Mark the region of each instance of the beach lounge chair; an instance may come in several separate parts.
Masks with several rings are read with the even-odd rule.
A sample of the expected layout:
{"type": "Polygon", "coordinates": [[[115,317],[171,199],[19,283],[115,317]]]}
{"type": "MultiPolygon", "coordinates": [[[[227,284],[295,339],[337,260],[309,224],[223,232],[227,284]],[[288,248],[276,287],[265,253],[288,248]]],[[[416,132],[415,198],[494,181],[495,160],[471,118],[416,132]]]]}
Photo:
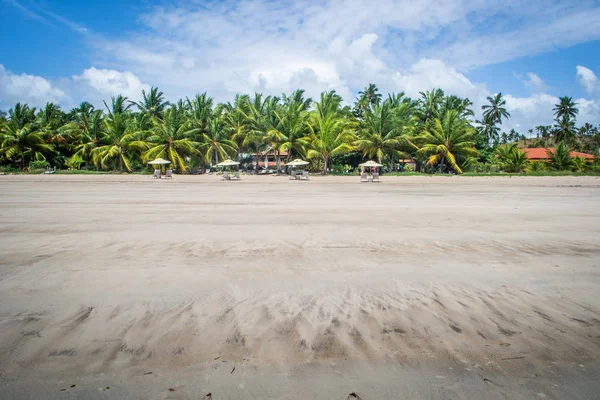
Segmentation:
{"type": "Polygon", "coordinates": [[[298,171],[294,170],[293,169],[290,173],[289,179],[292,180],[297,180],[298,178],[298,171]]]}
{"type": "Polygon", "coordinates": [[[300,177],[301,180],[309,180],[309,175],[308,171],[302,171],[302,175],[300,177]]]}
{"type": "Polygon", "coordinates": [[[161,177],[161,171],[158,169],[157,168],[154,172],[153,177],[156,179],[160,179],[161,177]]]}
{"type": "Polygon", "coordinates": [[[236,180],[237,181],[241,180],[240,172],[239,171],[235,171],[237,172],[234,172],[234,174],[231,178],[232,180],[236,180]]]}
{"type": "Polygon", "coordinates": [[[379,175],[379,173],[373,173],[372,176],[372,182],[380,182],[379,175]]]}
{"type": "Polygon", "coordinates": [[[367,173],[363,172],[361,175],[361,182],[368,182],[368,178],[367,173]]]}
{"type": "Polygon", "coordinates": [[[166,170],[166,173],[165,178],[169,178],[173,179],[172,170],[166,170]]]}
{"type": "Polygon", "coordinates": [[[230,177],[229,172],[223,172],[223,175],[221,176],[221,180],[230,180],[230,177]]]}

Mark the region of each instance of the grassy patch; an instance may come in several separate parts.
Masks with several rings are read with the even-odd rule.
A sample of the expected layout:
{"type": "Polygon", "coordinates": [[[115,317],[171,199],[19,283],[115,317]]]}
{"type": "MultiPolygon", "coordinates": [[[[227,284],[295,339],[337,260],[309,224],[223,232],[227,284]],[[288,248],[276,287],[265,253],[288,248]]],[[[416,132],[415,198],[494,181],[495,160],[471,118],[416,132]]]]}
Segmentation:
{"type": "Polygon", "coordinates": [[[596,171],[575,172],[567,171],[536,171],[538,172],[516,173],[501,173],[503,172],[487,173],[467,172],[461,175],[464,176],[492,176],[490,177],[497,176],[501,177],[506,176],[532,176],[536,177],[547,176],[600,176],[600,172],[596,171]]]}

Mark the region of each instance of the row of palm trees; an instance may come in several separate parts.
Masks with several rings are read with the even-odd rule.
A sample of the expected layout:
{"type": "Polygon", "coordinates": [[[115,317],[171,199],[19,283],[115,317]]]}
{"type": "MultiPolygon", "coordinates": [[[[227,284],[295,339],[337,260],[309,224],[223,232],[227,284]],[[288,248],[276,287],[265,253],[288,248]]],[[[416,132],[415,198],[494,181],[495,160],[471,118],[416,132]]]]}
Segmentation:
{"type": "MultiPolygon", "coordinates": [[[[375,85],[371,84],[361,92],[353,107],[344,104],[342,98],[334,91],[322,92],[317,102],[307,97],[302,89],[283,96],[237,95],[232,102],[217,104],[205,93],[169,104],[158,87],[142,93],[142,101],[134,102],[121,95],[114,97],[101,110],[86,102],[66,113],[51,102],[38,111],[18,102],[5,117],[0,115],[0,164],[18,165],[23,170],[32,162],[77,168],[83,167],[107,170],[131,171],[158,157],[168,159],[177,170],[184,173],[192,166],[211,166],[226,158],[239,158],[252,153],[256,161],[253,169],[258,170],[258,155],[265,150],[277,155],[286,154],[288,158],[305,157],[325,174],[337,159],[352,153],[363,159],[375,159],[395,170],[398,160],[413,157],[432,170],[460,173],[477,161],[478,148],[495,144],[502,120],[510,117],[501,93],[488,98],[489,103],[483,106],[482,121],[475,120],[471,102],[467,99],[445,94],[441,89],[423,92],[416,101],[403,94],[390,94],[384,99],[375,85]]],[[[562,98],[556,108],[557,126],[572,129],[577,111],[570,98],[562,98]]],[[[562,140],[572,136],[568,133],[561,136],[562,140]]]]}

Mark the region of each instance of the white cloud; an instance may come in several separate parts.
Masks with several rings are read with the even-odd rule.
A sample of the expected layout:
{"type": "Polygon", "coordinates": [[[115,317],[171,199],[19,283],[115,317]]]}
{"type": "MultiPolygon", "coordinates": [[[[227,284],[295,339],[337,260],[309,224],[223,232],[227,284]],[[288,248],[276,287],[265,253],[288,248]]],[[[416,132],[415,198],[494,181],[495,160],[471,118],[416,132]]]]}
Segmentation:
{"type": "MultiPolygon", "coordinates": [[[[86,99],[100,106],[100,100],[120,93],[137,100],[149,84],[161,87],[170,101],[206,91],[218,101],[231,101],[235,94],[258,92],[279,95],[297,88],[305,89],[307,95],[316,99],[321,91],[334,89],[351,103],[356,93],[369,83],[376,83],[382,93],[404,91],[414,98],[419,92],[439,87],[448,93],[471,98],[478,118],[489,93],[486,84],[468,79],[469,69],[555,49],[599,38],[600,10],[592,1],[562,2],[556,0],[491,2],[484,0],[379,0],[376,6],[365,0],[284,0],[277,2],[270,0],[225,0],[217,2],[173,2],[145,9],[138,19],[142,25],[138,31],[125,31],[108,39],[88,32],[85,39],[93,48],[93,66],[78,75],[55,82],[51,86],[67,93],[78,102],[86,99]]],[[[528,97],[507,96],[513,117],[505,123],[504,129],[551,122],[555,98],[545,93],[544,81],[530,71],[522,81],[536,93],[528,97]]],[[[596,101],[582,99],[582,108],[594,119],[596,101]]],[[[66,24],[78,32],[86,31],[82,27],[66,24]]],[[[45,12],[55,22],[67,23],[45,12]]]]}
{"type": "Polygon", "coordinates": [[[65,93],[60,89],[53,86],[51,82],[40,76],[25,74],[15,74],[8,70],[0,63],[0,109],[6,109],[12,107],[17,102],[25,102],[32,106],[41,107],[47,102],[59,102],[67,99],[65,93]]]}
{"type": "MultiPolygon", "coordinates": [[[[505,131],[514,128],[521,133],[525,133],[527,129],[531,129],[538,125],[550,125],[554,124],[553,108],[559,103],[559,98],[545,93],[537,93],[527,97],[515,97],[509,94],[505,96],[506,103],[506,109],[510,112],[511,117],[502,127],[505,131]]],[[[579,113],[577,119],[579,125],[588,122],[595,124],[600,123],[600,104],[594,100],[580,98],[575,100],[579,113]]]]}
{"type": "Polygon", "coordinates": [[[485,98],[489,93],[484,85],[477,85],[473,83],[464,75],[459,72],[454,68],[448,66],[440,60],[430,59],[422,59],[410,67],[406,73],[396,72],[393,78],[398,90],[404,91],[408,95],[414,98],[419,96],[419,92],[436,88],[441,88],[448,94],[452,94],[464,97],[468,97],[475,102],[485,98]]]}
{"type": "Polygon", "coordinates": [[[96,91],[101,94],[109,96],[114,96],[120,94],[126,96],[130,99],[139,99],[143,90],[149,91],[150,86],[141,82],[137,76],[128,71],[121,72],[109,69],[99,69],[92,67],[83,71],[82,75],[76,75],[72,77],[74,82],[81,82],[88,85],[96,91]]]}
{"type": "Polygon", "coordinates": [[[600,23],[600,10],[587,3],[562,4],[553,0],[544,0],[525,5],[518,0],[494,3],[483,0],[426,0],[419,2],[408,0],[380,0],[375,8],[364,0],[332,0],[321,2],[302,0],[294,2],[262,0],[244,1],[227,0],[199,5],[178,3],[149,9],[139,18],[146,26],[141,33],[129,32],[118,40],[96,40],[96,45],[107,67],[120,67],[133,72],[143,80],[159,86],[171,97],[180,97],[196,91],[207,91],[218,100],[228,100],[237,92],[261,91],[272,94],[279,94],[295,85],[305,86],[309,95],[316,96],[320,90],[335,88],[344,96],[355,93],[370,82],[376,83],[383,89],[396,87],[398,77],[415,73],[411,69],[425,59],[435,59],[463,74],[465,68],[493,63],[600,37],[600,32],[592,28],[600,23]],[[254,23],[260,14],[261,24],[254,23]]]}
{"type": "Polygon", "coordinates": [[[583,66],[578,65],[576,68],[576,75],[579,82],[582,87],[589,93],[594,92],[596,88],[598,83],[598,79],[593,71],[583,66]]]}
{"type": "Polygon", "coordinates": [[[522,83],[526,86],[524,87],[532,88],[538,91],[544,90],[545,86],[545,85],[543,81],[537,74],[530,72],[526,73],[527,78],[522,83]]]}

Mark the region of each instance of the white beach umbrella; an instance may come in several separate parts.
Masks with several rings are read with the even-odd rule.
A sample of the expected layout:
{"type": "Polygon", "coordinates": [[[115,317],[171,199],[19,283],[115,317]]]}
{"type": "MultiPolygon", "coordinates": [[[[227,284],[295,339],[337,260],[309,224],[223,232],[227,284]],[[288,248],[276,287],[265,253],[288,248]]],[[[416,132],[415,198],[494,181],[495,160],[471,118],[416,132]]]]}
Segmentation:
{"type": "Polygon", "coordinates": [[[300,159],[296,159],[284,165],[287,166],[304,166],[309,164],[309,162],[300,159]]]}
{"type": "Polygon", "coordinates": [[[364,163],[358,165],[360,166],[365,167],[382,167],[383,165],[371,160],[364,163]]]}
{"type": "Polygon", "coordinates": [[[171,161],[163,159],[164,158],[158,158],[152,161],[148,162],[148,164],[153,165],[163,165],[170,164],[171,162],[171,161]]]}
{"type": "Polygon", "coordinates": [[[217,166],[236,166],[240,164],[240,162],[234,161],[229,159],[217,164],[217,166]]]}

